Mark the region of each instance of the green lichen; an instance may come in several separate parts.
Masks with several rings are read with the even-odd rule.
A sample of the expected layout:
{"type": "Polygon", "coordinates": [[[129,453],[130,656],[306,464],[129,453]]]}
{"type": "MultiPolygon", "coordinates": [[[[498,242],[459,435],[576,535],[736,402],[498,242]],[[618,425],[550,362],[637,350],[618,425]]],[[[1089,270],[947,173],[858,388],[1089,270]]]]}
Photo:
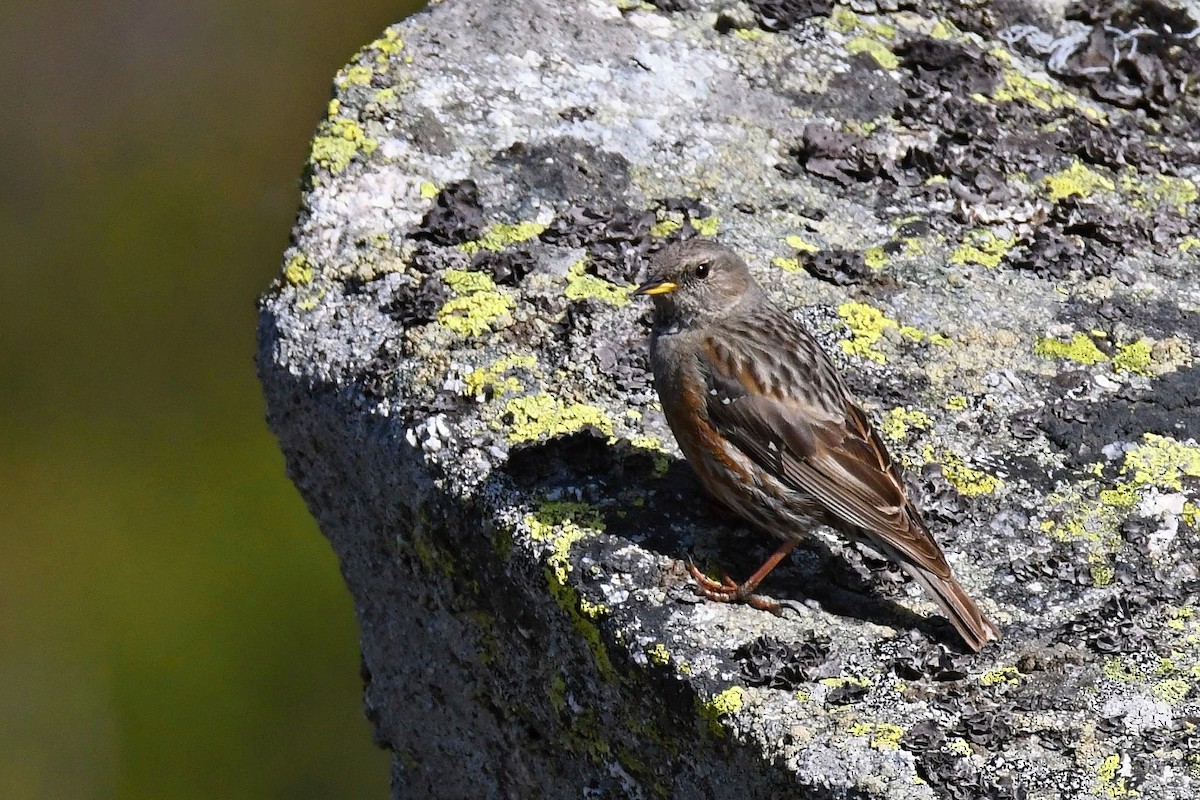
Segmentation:
{"type": "Polygon", "coordinates": [[[534,541],[548,542],[552,547],[544,573],[550,595],[571,620],[573,627],[589,647],[600,676],[610,682],[615,676],[615,672],[596,621],[608,611],[603,605],[590,602],[569,584],[570,552],[573,545],[588,536],[603,532],[604,524],[599,512],[590,504],[567,501],[543,502],[525,520],[534,541]]]}
{"type": "Polygon", "coordinates": [[[337,117],[322,123],[312,143],[310,161],[324,168],[334,175],[343,172],[359,152],[370,154],[378,148],[378,141],[367,136],[363,128],[357,121],[344,117],[337,117]]]}
{"type": "Polygon", "coordinates": [[[1151,377],[1154,373],[1151,368],[1152,360],[1152,343],[1149,339],[1143,338],[1135,342],[1118,345],[1116,353],[1113,358],[1113,370],[1119,373],[1124,372],[1151,377]]]}
{"type": "Polygon", "coordinates": [[[1087,365],[1091,365],[1108,360],[1108,356],[1103,353],[1095,344],[1093,340],[1085,333],[1076,333],[1069,342],[1047,337],[1039,337],[1035,342],[1033,350],[1036,355],[1051,358],[1061,358],[1087,365]]]}
{"type": "Polygon", "coordinates": [[[1077,161],[1073,161],[1068,168],[1046,176],[1042,179],[1042,185],[1049,199],[1057,202],[1072,196],[1087,197],[1098,191],[1114,192],[1116,187],[1112,180],[1077,161]]]}
{"type": "Polygon", "coordinates": [[[995,268],[1000,264],[1006,254],[1016,243],[1016,237],[1000,237],[987,228],[969,231],[963,243],[950,254],[950,262],[959,265],[979,264],[988,268],[995,268]]]}
{"type": "Polygon", "coordinates": [[[537,237],[545,230],[546,226],[541,223],[529,221],[512,224],[500,223],[488,227],[478,240],[467,242],[459,245],[459,249],[468,254],[473,254],[482,250],[493,252],[499,252],[514,244],[537,237]]]}
{"type": "Polygon", "coordinates": [[[634,288],[618,285],[586,272],[586,259],[581,259],[569,267],[564,295],[570,300],[575,301],[591,298],[618,307],[626,305],[634,288]]]}
{"type": "Polygon", "coordinates": [[[445,283],[459,295],[447,301],[437,313],[437,320],[443,326],[464,336],[477,336],[492,329],[514,310],[515,304],[509,295],[498,289],[490,276],[480,272],[451,269],[442,276],[445,283]]]}
{"type": "Polygon", "coordinates": [[[603,410],[594,406],[577,403],[566,405],[547,392],[510,399],[504,408],[508,441],[513,444],[572,433],[588,426],[596,427],[610,438],[613,434],[613,422],[603,410]]]}

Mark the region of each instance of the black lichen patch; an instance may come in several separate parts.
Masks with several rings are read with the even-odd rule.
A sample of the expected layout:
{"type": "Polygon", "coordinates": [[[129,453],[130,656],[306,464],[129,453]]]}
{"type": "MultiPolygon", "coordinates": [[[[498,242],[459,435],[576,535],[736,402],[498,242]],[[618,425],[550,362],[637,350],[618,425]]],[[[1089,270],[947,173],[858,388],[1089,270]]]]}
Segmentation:
{"type": "Polygon", "coordinates": [[[1000,36],[1025,53],[1044,59],[1048,71],[1069,83],[1084,88],[1097,100],[1125,108],[1138,108],[1155,115],[1164,113],[1191,90],[1200,74],[1200,55],[1195,42],[1200,23],[1181,8],[1172,8],[1155,0],[1121,3],[1083,0],[1070,5],[1066,19],[1087,25],[1067,30],[1060,35],[1029,25],[1010,26],[1000,36]]]}
{"type": "Polygon", "coordinates": [[[472,269],[489,273],[496,284],[512,286],[518,285],[537,265],[537,260],[530,251],[522,249],[511,249],[495,252],[485,249],[477,252],[472,261],[472,269]]]}
{"type": "Polygon", "coordinates": [[[1148,601],[1131,597],[1127,594],[1111,598],[1101,607],[1066,623],[1055,636],[1058,641],[1078,647],[1085,647],[1094,653],[1104,655],[1127,653],[1146,653],[1155,652],[1158,646],[1156,638],[1141,625],[1148,612],[1148,601]]]}
{"type": "Polygon", "coordinates": [[[736,649],[733,657],[739,662],[741,675],[747,685],[787,690],[793,690],[827,675],[827,670],[821,669],[827,664],[830,654],[828,639],[818,639],[797,643],[786,643],[772,637],[762,636],[736,649]]]}
{"type": "Polygon", "coordinates": [[[382,308],[383,312],[407,328],[415,327],[426,324],[434,320],[437,312],[449,298],[451,294],[449,289],[440,278],[435,275],[426,278],[418,283],[407,281],[394,291],[391,298],[382,308]]]}
{"type": "Polygon", "coordinates": [[[554,206],[563,207],[580,198],[590,198],[598,205],[616,205],[630,186],[629,163],[621,154],[598,148],[574,138],[565,137],[535,144],[517,143],[496,157],[496,165],[502,169],[506,180],[517,197],[537,197],[554,206]]]}
{"type": "Polygon", "coordinates": [[[748,4],[753,11],[759,24],[766,31],[783,31],[788,30],[813,17],[829,15],[833,5],[832,0],[749,0],[748,4]]]}
{"type": "Polygon", "coordinates": [[[587,272],[612,282],[627,285],[634,281],[652,247],[650,231],[656,220],[654,210],[610,209],[581,206],[573,206],[557,216],[540,236],[541,241],[551,245],[586,248],[588,255],[587,272]]]}
{"type": "Polygon", "coordinates": [[[539,237],[542,242],[557,246],[586,248],[588,257],[586,272],[622,286],[634,283],[643,272],[651,255],[666,244],[695,236],[696,232],[693,221],[709,216],[712,212],[704,204],[694,198],[669,198],[655,202],[647,209],[632,209],[624,207],[599,207],[575,205],[560,213],[539,237]],[[655,237],[651,231],[661,215],[683,219],[682,225],[664,237],[655,237]]]}
{"type": "Polygon", "coordinates": [[[852,133],[836,130],[825,124],[813,123],[806,126],[800,143],[789,150],[789,155],[794,161],[781,162],[776,168],[785,174],[796,175],[801,170],[833,181],[844,186],[859,182],[868,182],[882,173],[888,164],[887,159],[868,138],[852,133]]]}
{"type": "Polygon", "coordinates": [[[861,283],[870,277],[871,273],[867,266],[862,252],[833,248],[811,253],[799,253],[799,263],[809,274],[818,279],[839,286],[853,285],[861,283]]]}
{"type": "Polygon", "coordinates": [[[434,204],[411,235],[415,240],[427,240],[436,244],[446,246],[459,245],[479,237],[484,230],[485,222],[476,184],[470,179],[447,185],[438,195],[434,204]]]}
{"type": "Polygon", "coordinates": [[[1089,403],[1059,398],[1041,418],[1039,426],[1050,441],[1066,454],[1068,466],[1075,468],[1097,460],[1105,446],[1117,442],[1136,442],[1147,432],[1181,439],[1200,438],[1200,404],[1195,403],[1200,394],[1200,367],[1192,366],[1158,378],[1144,391],[1124,389],[1105,402],[1089,403]]]}
{"type": "Polygon", "coordinates": [[[1173,336],[1184,336],[1194,342],[1200,342],[1200,313],[1180,308],[1178,304],[1164,298],[1150,299],[1122,293],[1118,293],[1100,303],[1073,298],[1064,304],[1057,318],[1085,330],[1100,329],[1111,334],[1114,324],[1118,322],[1143,332],[1150,337],[1161,339],[1173,336]]]}

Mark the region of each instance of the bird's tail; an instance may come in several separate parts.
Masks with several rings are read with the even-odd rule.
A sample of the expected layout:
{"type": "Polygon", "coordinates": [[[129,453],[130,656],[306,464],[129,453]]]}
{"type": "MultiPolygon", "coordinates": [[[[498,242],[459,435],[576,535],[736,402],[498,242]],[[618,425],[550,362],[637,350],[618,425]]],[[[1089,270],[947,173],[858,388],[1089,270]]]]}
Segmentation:
{"type": "Polygon", "coordinates": [[[950,575],[944,577],[933,573],[905,559],[898,561],[925,590],[941,609],[957,630],[970,649],[978,653],[988,641],[1000,639],[1000,632],[996,625],[990,621],[954,577],[950,575]]]}

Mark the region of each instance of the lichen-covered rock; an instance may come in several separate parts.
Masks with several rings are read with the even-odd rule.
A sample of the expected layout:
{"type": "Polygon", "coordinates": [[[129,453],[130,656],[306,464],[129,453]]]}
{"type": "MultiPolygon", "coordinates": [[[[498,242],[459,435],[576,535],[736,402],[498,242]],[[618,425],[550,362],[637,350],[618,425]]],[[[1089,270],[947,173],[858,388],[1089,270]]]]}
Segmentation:
{"type": "Polygon", "coordinates": [[[1193,798],[1200,782],[1200,364],[1200,162],[1196,4],[928,4],[920,14],[886,2],[661,2],[448,0],[385,32],[338,75],[328,115],[314,141],[304,200],[280,278],[261,303],[259,370],[290,472],[338,554],[361,622],[367,709],[380,743],[392,751],[396,797],[568,797],[1193,798]],[[744,577],[775,545],[716,513],[680,460],[646,374],[647,308],[628,294],[647,258],[669,240],[714,235],[746,255],[761,282],[827,345],[900,459],[961,581],[1003,629],[1004,639],[976,657],[960,653],[952,630],[894,566],[820,531],[769,577],[762,590],[790,606],[784,616],[698,600],[682,567],[688,559],[744,577]]]}

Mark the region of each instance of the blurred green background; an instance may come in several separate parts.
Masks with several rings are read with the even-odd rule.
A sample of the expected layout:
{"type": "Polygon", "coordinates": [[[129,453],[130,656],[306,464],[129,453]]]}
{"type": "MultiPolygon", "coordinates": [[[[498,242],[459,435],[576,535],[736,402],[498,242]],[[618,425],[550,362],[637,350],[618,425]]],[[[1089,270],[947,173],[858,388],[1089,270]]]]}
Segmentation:
{"type": "Polygon", "coordinates": [[[285,476],[282,459],[263,421],[263,404],[254,373],[255,298],[275,276],[295,211],[308,139],[326,108],[333,74],[358,48],[423,4],[366,0],[355,3],[114,0],[105,4],[3,0],[0,9],[0,299],[0,537],[0,798],[384,798],[387,793],[388,758],[374,747],[361,712],[357,632],[335,558],[285,476]]]}

